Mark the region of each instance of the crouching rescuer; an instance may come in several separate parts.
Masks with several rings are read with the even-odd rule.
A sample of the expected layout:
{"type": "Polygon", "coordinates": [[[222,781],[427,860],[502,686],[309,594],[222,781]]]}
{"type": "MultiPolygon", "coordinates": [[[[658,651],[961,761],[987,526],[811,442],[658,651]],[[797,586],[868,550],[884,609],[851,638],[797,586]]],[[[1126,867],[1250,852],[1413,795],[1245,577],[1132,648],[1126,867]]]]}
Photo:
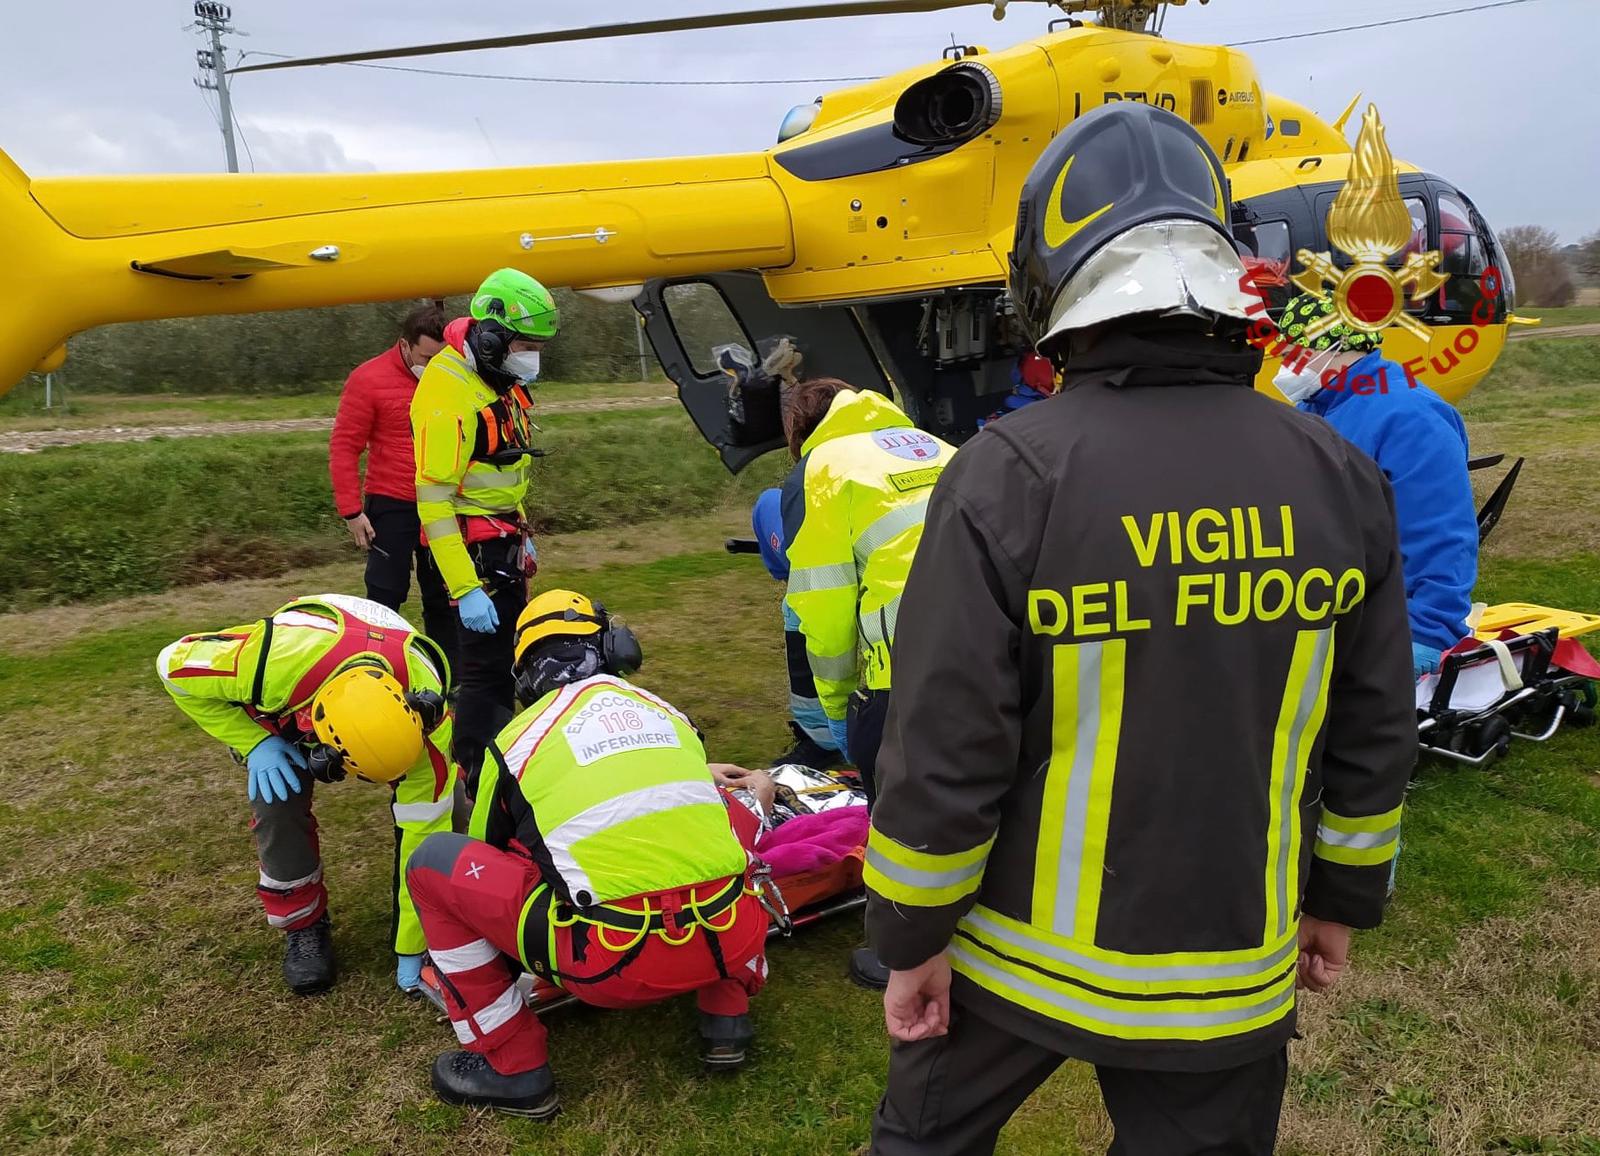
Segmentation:
{"type": "Polygon", "coordinates": [[[544,1028],[514,984],[525,969],[596,1007],[642,1006],[694,991],[697,995],[703,1061],[714,1070],[738,1067],[752,1038],[747,1003],[765,982],[767,914],[749,883],[757,821],[716,787],[698,732],[672,705],[622,679],[642,662],[637,640],[598,603],[571,591],[551,590],[532,600],[516,625],[515,681],[518,698],[529,705],[487,748],[469,836],[442,834],[428,839],[413,858],[408,874],[454,1029],[466,1050],[441,1055],[433,1067],[432,1085],[443,1100],[543,1119],[558,1110],[544,1028]]]}
{"type": "Polygon", "coordinates": [[[443,651],[392,610],[365,599],[327,593],[296,600],[258,622],[185,637],[163,649],[156,662],[163,685],[180,708],[245,766],[260,868],[258,893],[270,925],[287,933],[283,972],[287,986],[300,995],[326,990],[335,980],[335,965],[316,819],[312,812],[314,782],[335,783],[349,776],[392,785],[395,828],[395,894],[391,937],[401,989],[416,989],[424,945],[421,925],[403,881],[405,862],[427,834],[450,831],[455,772],[446,755],[451,735],[443,694],[450,675],[443,651]]]}

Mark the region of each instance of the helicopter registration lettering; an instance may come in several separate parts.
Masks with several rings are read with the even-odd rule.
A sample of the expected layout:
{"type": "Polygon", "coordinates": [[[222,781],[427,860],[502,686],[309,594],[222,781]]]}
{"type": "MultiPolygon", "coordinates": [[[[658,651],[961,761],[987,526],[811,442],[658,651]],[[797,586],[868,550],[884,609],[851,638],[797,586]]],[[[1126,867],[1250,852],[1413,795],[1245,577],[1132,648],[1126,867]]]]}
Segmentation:
{"type": "Polygon", "coordinates": [[[1177,108],[1176,95],[1166,92],[1151,93],[1143,91],[1131,90],[1123,92],[1103,91],[1102,98],[1104,103],[1127,101],[1150,104],[1160,108],[1175,112],[1177,108]]]}

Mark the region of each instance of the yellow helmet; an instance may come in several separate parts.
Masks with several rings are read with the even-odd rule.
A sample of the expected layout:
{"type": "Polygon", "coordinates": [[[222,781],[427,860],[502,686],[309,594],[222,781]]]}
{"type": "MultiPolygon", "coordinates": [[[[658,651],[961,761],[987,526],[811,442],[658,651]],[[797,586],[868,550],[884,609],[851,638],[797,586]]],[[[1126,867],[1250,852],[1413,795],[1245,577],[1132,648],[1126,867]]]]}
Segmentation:
{"type": "Polygon", "coordinates": [[[533,599],[518,618],[514,654],[513,674],[516,697],[530,705],[557,687],[604,673],[624,676],[638,669],[643,661],[638,641],[629,628],[611,618],[603,604],[577,592],[557,589],[544,592],[533,599]]]}
{"type": "Polygon", "coordinates": [[[335,674],[319,690],[312,701],[311,718],[318,740],[337,751],[344,768],[358,777],[372,782],[391,782],[405,775],[422,753],[424,721],[410,703],[399,681],[383,667],[363,662],[335,674]]]}
{"type": "Polygon", "coordinates": [[[606,623],[603,607],[599,607],[588,597],[570,590],[556,589],[541,593],[531,600],[520,615],[517,624],[513,663],[520,664],[526,651],[537,643],[553,638],[590,636],[601,632],[606,623]]]}

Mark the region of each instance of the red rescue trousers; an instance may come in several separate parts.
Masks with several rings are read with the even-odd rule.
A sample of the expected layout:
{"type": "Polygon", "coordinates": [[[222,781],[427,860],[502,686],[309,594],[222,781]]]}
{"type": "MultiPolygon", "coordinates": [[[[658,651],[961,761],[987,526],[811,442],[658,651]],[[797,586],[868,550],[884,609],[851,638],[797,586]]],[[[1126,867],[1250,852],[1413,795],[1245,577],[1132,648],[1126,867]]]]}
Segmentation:
{"type": "MultiPolygon", "coordinates": [[[[406,875],[456,1034],[466,1049],[484,1055],[496,1071],[506,1075],[533,1070],[548,1063],[546,1029],[517,992],[515,982],[523,968],[553,979],[583,1003],[610,1008],[643,1006],[695,991],[700,1011],[717,1015],[742,1015],[766,978],[765,942],[768,915],[753,896],[744,892],[732,909],[710,921],[728,929],[715,934],[687,919],[673,944],[654,933],[646,934],[635,952],[612,950],[608,943],[626,948],[634,936],[579,921],[552,929],[546,916],[552,905],[528,902],[543,885],[539,869],[530,859],[454,833],[430,835],[413,855],[406,875]]],[[[694,889],[701,901],[721,890],[721,882],[694,889]]],[[[689,892],[679,892],[686,909],[689,892]]]]}

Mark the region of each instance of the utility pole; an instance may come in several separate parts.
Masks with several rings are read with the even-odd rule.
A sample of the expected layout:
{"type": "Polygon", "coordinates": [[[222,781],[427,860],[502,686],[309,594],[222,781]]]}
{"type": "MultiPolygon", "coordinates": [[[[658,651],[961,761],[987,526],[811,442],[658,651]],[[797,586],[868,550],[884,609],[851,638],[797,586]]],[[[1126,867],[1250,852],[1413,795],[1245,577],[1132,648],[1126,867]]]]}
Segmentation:
{"type": "Polygon", "coordinates": [[[227,63],[221,35],[234,32],[231,22],[231,9],[229,5],[211,0],[196,0],[193,7],[198,29],[209,34],[211,48],[197,50],[195,58],[202,74],[194,82],[199,88],[215,90],[218,95],[220,125],[224,140],[228,171],[238,173],[238,167],[234,135],[234,124],[227,78],[227,63]]]}

